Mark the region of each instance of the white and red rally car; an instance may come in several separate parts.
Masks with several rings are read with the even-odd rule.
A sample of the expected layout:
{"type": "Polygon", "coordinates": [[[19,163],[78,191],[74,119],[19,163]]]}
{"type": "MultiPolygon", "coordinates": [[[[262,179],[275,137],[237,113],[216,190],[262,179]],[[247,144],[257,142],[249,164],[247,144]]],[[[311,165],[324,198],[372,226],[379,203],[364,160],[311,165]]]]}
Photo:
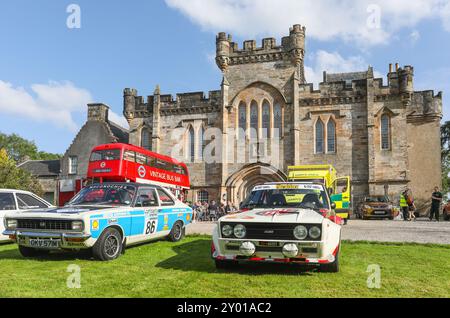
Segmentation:
{"type": "Polygon", "coordinates": [[[227,215],[219,219],[217,226],[213,232],[211,252],[217,268],[227,268],[242,262],[263,262],[294,263],[317,267],[324,272],[339,272],[339,257],[341,238],[341,220],[334,214],[333,205],[325,188],[322,184],[308,183],[270,183],[256,186],[246,200],[242,203],[240,213],[227,215]]]}

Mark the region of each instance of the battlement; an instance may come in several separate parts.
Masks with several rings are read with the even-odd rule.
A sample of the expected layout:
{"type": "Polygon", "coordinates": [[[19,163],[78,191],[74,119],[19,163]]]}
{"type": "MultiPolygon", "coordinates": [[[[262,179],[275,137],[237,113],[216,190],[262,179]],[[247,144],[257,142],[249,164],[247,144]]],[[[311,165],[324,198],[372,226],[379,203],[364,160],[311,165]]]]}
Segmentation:
{"type": "Polygon", "coordinates": [[[295,66],[303,65],[305,49],[305,45],[306,27],[297,24],[290,28],[289,32],[289,36],[283,37],[281,41],[281,45],[277,45],[275,38],[264,38],[260,47],[258,47],[255,40],[250,40],[244,41],[242,49],[240,49],[237,43],[232,41],[232,36],[228,35],[224,32],[220,32],[216,38],[216,62],[218,66],[223,72],[227,70],[229,66],[237,65],[241,64],[260,63],[285,60],[290,62],[295,66]]]}
{"type": "Polygon", "coordinates": [[[191,109],[209,107],[218,108],[220,104],[221,91],[209,91],[207,95],[203,92],[192,92],[176,94],[175,98],[170,94],[160,94],[159,89],[155,90],[156,94],[147,96],[147,100],[145,102],[143,96],[138,96],[137,90],[128,88],[124,90],[124,116],[128,119],[145,116],[154,112],[156,104],[161,111],[175,111],[179,109],[187,110],[191,109]]]}

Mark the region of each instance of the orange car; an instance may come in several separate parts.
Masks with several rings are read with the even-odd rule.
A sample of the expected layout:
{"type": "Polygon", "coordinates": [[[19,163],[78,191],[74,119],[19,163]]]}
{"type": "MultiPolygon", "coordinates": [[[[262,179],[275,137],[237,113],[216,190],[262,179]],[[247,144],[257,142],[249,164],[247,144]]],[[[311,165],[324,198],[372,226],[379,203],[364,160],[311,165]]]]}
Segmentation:
{"type": "Polygon", "coordinates": [[[360,219],[368,220],[369,219],[388,219],[392,220],[398,215],[398,211],[388,197],[384,196],[369,196],[364,198],[364,200],[360,203],[358,208],[357,215],[360,219]]]}
{"type": "Polygon", "coordinates": [[[445,205],[443,209],[443,216],[445,221],[450,221],[450,199],[445,205]]]}

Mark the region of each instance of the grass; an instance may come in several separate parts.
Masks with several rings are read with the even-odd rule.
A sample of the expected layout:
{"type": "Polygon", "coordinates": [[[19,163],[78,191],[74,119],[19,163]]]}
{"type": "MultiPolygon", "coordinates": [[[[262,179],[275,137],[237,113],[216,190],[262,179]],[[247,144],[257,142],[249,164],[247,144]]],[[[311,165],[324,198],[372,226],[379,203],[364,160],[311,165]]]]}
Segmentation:
{"type": "Polygon", "coordinates": [[[341,273],[331,274],[303,271],[296,267],[281,265],[262,266],[252,265],[231,271],[216,270],[213,262],[210,258],[210,239],[205,236],[191,236],[176,244],[166,241],[161,241],[128,249],[125,254],[115,261],[107,263],[96,261],[71,254],[56,254],[42,259],[25,259],[20,256],[16,245],[0,245],[0,297],[198,297],[247,297],[251,298],[282,297],[450,297],[450,247],[437,245],[395,244],[361,242],[357,243],[343,242],[341,254],[341,273]],[[366,282],[369,275],[366,271],[369,264],[377,264],[381,266],[381,289],[369,289],[366,282]],[[67,289],[66,282],[69,275],[67,268],[71,263],[81,267],[81,289],[67,289]]]}

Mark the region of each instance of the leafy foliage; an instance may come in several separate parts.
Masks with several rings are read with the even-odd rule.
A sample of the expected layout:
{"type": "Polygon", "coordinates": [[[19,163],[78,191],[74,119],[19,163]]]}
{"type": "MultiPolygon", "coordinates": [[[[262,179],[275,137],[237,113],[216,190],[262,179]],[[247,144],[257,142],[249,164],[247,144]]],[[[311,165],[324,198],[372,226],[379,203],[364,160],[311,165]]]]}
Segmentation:
{"type": "Polygon", "coordinates": [[[7,188],[23,190],[32,192],[40,196],[44,195],[44,192],[41,186],[37,180],[28,172],[17,167],[15,160],[8,156],[6,149],[0,149],[0,188],[7,188]]]}
{"type": "Polygon", "coordinates": [[[39,151],[36,145],[33,141],[29,141],[23,138],[16,134],[8,135],[0,132],[0,149],[5,149],[8,154],[17,164],[26,161],[27,159],[34,160],[49,160],[60,159],[62,155],[49,153],[43,151],[39,151]]]}

